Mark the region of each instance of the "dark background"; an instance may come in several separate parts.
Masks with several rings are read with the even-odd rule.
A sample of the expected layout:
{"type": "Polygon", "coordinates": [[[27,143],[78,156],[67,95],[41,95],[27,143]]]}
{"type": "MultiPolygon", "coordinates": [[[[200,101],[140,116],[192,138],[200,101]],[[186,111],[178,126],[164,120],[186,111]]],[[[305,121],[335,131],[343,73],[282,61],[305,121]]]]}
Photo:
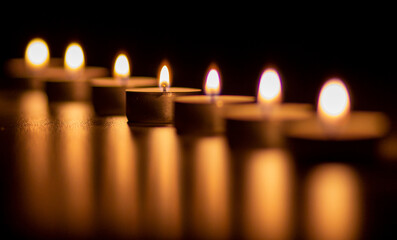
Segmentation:
{"type": "Polygon", "coordinates": [[[340,77],[350,86],[353,109],[379,110],[394,114],[397,45],[396,28],[396,21],[393,14],[387,13],[388,6],[351,6],[332,4],[321,6],[305,5],[293,6],[273,6],[265,2],[254,5],[236,3],[232,6],[215,6],[206,2],[176,5],[150,3],[137,6],[123,4],[108,6],[97,3],[86,6],[82,3],[65,3],[39,10],[38,6],[23,6],[23,12],[17,5],[9,10],[15,15],[2,16],[1,23],[3,25],[1,63],[10,58],[23,57],[25,46],[32,37],[43,37],[49,45],[51,56],[63,57],[66,46],[72,41],[79,41],[85,50],[87,64],[111,68],[116,53],[123,50],[128,52],[132,61],[133,75],[142,75],[155,76],[160,63],[165,57],[170,61],[174,78],[173,86],[202,87],[205,70],[211,62],[217,63],[221,71],[223,84],[223,94],[243,94],[256,95],[257,82],[264,67],[271,65],[278,69],[282,78],[284,90],[284,100],[315,103],[322,83],[330,77],[340,77]]]}
{"type": "MultiPolygon", "coordinates": [[[[52,57],[63,57],[66,46],[72,41],[80,41],[86,54],[87,64],[111,68],[116,53],[121,50],[127,51],[132,59],[133,75],[156,76],[159,63],[166,57],[171,63],[174,79],[173,86],[202,87],[205,70],[211,62],[216,62],[221,70],[223,85],[223,94],[243,94],[256,95],[257,82],[264,67],[271,65],[278,69],[282,78],[285,101],[315,103],[322,83],[331,77],[339,77],[347,83],[351,91],[353,109],[385,111],[395,124],[397,119],[396,102],[397,78],[396,67],[397,45],[395,13],[388,13],[396,9],[385,6],[366,6],[358,5],[348,8],[345,4],[325,3],[321,6],[310,5],[297,7],[286,4],[275,7],[266,2],[259,2],[255,5],[237,3],[233,6],[214,7],[211,3],[200,3],[187,2],[182,6],[156,6],[154,1],[145,6],[131,6],[129,2],[110,7],[105,3],[95,2],[82,9],[87,3],[55,2],[39,11],[39,6],[25,6],[19,2],[12,6],[4,6],[0,15],[1,39],[0,65],[10,58],[23,57],[26,44],[34,37],[43,37],[49,45],[52,57]],[[169,7],[175,10],[168,11],[169,7]]],[[[386,229],[381,236],[395,232],[395,180],[394,167],[389,170],[385,167],[380,170],[375,169],[375,183],[367,187],[370,197],[369,212],[376,216],[369,221],[376,226],[370,229],[386,229]]],[[[13,143],[12,132],[3,130],[3,143],[13,143]]],[[[9,189],[13,189],[15,183],[8,179],[2,183],[9,189]]],[[[6,144],[2,151],[13,156],[13,148],[6,144]]],[[[2,81],[6,78],[4,69],[0,68],[2,81]]],[[[14,162],[5,160],[5,169],[14,162]]],[[[3,218],[8,223],[10,214],[3,218]]],[[[2,175],[5,180],[11,173],[2,175]]]]}

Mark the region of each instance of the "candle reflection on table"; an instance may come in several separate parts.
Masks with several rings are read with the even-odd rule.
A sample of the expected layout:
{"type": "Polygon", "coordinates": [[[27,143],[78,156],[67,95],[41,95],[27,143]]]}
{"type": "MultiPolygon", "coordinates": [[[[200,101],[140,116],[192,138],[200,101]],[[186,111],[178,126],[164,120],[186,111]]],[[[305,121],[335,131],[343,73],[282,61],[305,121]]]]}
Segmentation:
{"type": "Polygon", "coordinates": [[[292,235],[293,224],[292,220],[293,216],[293,166],[291,157],[283,149],[260,149],[247,152],[244,161],[242,170],[243,172],[243,190],[242,204],[243,232],[245,237],[249,239],[290,239],[292,235]]]}
{"type": "Polygon", "coordinates": [[[24,122],[23,126],[17,134],[15,139],[16,143],[19,147],[16,153],[16,162],[18,170],[18,176],[19,180],[17,184],[21,193],[19,200],[21,204],[19,210],[23,214],[27,226],[37,230],[36,232],[49,234],[54,232],[57,225],[56,210],[56,202],[54,198],[54,176],[52,171],[48,154],[50,147],[50,129],[44,126],[36,125],[32,120],[38,117],[46,116],[47,106],[45,95],[38,91],[30,91],[20,95],[19,108],[24,115],[24,122]]]}
{"type": "Polygon", "coordinates": [[[26,91],[21,95],[19,103],[20,106],[21,116],[28,121],[35,120],[40,120],[48,117],[48,107],[47,98],[45,94],[41,91],[26,91]]]}
{"type": "Polygon", "coordinates": [[[105,234],[112,236],[129,237],[136,237],[139,233],[139,211],[140,207],[138,185],[138,164],[136,156],[136,152],[125,117],[112,117],[105,120],[109,126],[104,129],[94,129],[97,136],[93,136],[93,141],[99,141],[98,149],[100,150],[94,158],[101,163],[100,167],[101,171],[100,181],[99,216],[101,223],[106,230],[105,234]]]}
{"type": "Polygon", "coordinates": [[[191,233],[198,238],[207,239],[227,239],[230,235],[231,220],[230,199],[230,179],[229,152],[226,140],[223,136],[214,136],[210,137],[195,137],[191,138],[187,137],[181,138],[182,143],[185,156],[191,157],[190,162],[184,162],[187,186],[185,186],[188,195],[186,204],[189,210],[187,220],[190,221],[191,233]]]}
{"type": "Polygon", "coordinates": [[[182,233],[182,222],[181,193],[180,162],[178,145],[176,139],[175,129],[171,127],[131,127],[132,135],[137,141],[138,159],[142,165],[140,169],[142,172],[141,183],[143,187],[142,208],[142,217],[144,236],[150,238],[172,238],[170,239],[180,238],[182,233]]]}
{"type": "Polygon", "coordinates": [[[360,235],[362,215],[361,211],[362,203],[360,185],[360,178],[354,169],[348,165],[335,163],[330,163],[317,166],[309,173],[305,187],[305,222],[306,238],[315,240],[320,239],[325,240],[342,239],[347,240],[360,239],[360,235]]]}
{"type": "Polygon", "coordinates": [[[90,132],[91,129],[84,126],[84,121],[92,114],[92,110],[90,106],[83,103],[63,103],[55,106],[54,112],[56,118],[62,119],[65,128],[52,132],[53,156],[57,156],[56,167],[57,183],[56,194],[58,198],[60,210],[60,218],[63,231],[72,237],[83,237],[88,236],[93,232],[94,196],[93,173],[93,160],[91,151],[90,132]]]}

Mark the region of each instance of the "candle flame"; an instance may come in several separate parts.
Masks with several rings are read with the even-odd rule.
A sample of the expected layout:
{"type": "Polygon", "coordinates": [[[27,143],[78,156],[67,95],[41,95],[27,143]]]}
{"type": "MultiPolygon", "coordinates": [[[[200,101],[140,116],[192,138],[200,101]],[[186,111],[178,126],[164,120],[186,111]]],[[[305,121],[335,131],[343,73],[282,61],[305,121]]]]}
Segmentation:
{"type": "Polygon", "coordinates": [[[257,99],[258,103],[267,105],[272,104],[276,104],[281,102],[282,95],[281,90],[282,87],[279,75],[276,70],[269,68],[271,69],[266,69],[261,76],[260,83],[259,83],[257,99]]]}
{"type": "Polygon", "coordinates": [[[170,86],[170,76],[169,67],[168,69],[167,64],[164,64],[160,71],[159,80],[159,87],[163,89],[169,88],[170,86]]]}
{"type": "Polygon", "coordinates": [[[210,69],[207,75],[205,87],[205,94],[208,95],[218,95],[220,92],[220,79],[219,74],[217,70],[212,68],[213,69],[210,69]]]}
{"type": "Polygon", "coordinates": [[[69,44],[66,50],[64,62],[65,66],[66,69],[73,72],[77,71],[83,68],[84,66],[85,59],[84,57],[84,53],[80,45],[76,43],[72,43],[70,44],[69,44]]]}
{"type": "Polygon", "coordinates": [[[46,43],[43,39],[37,38],[33,38],[28,44],[25,53],[25,61],[29,67],[36,68],[36,69],[41,68],[47,65],[49,61],[49,51],[48,47],[46,43]]]}
{"type": "Polygon", "coordinates": [[[130,75],[130,68],[129,61],[126,55],[124,54],[119,54],[116,59],[114,66],[114,70],[113,75],[115,78],[128,78],[130,75]]]}
{"type": "Polygon", "coordinates": [[[318,102],[317,113],[319,117],[326,125],[330,126],[334,125],[338,125],[346,119],[349,114],[350,110],[350,99],[349,94],[345,85],[340,79],[329,79],[323,86],[320,92],[319,98],[318,102]]]}

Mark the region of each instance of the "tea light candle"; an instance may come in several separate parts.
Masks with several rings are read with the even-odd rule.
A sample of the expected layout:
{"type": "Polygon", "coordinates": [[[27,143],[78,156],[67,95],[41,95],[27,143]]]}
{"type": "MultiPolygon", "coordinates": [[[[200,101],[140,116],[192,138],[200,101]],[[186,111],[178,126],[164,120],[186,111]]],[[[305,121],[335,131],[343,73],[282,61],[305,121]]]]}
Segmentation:
{"type": "Polygon", "coordinates": [[[174,108],[173,101],[176,96],[190,95],[200,93],[201,89],[190,88],[170,87],[171,80],[168,63],[163,63],[160,71],[159,78],[159,87],[129,88],[126,89],[126,115],[130,124],[149,125],[165,125],[172,124],[174,119],[174,113],[173,115],[174,108]]]}
{"type": "Polygon", "coordinates": [[[308,118],[313,114],[311,104],[289,103],[281,103],[282,99],[282,84],[278,73],[273,67],[265,70],[262,74],[259,82],[257,98],[257,103],[236,105],[227,107],[224,114],[226,121],[226,133],[229,143],[233,147],[243,148],[274,147],[280,147],[284,145],[285,141],[283,133],[284,128],[291,122],[308,118]]]}
{"type": "MultiPolygon", "coordinates": [[[[19,88],[26,89],[40,89],[42,86],[40,79],[47,76],[47,65],[49,65],[50,60],[50,56],[49,49],[47,43],[43,39],[39,38],[33,38],[28,44],[25,51],[25,57],[22,59],[10,59],[6,64],[5,68],[7,72],[7,75],[11,77],[10,81],[6,84],[19,88]]],[[[56,62],[55,59],[51,59],[52,63],[56,62]]]]}
{"type": "Polygon", "coordinates": [[[304,121],[295,123],[290,126],[287,133],[292,150],[301,162],[338,161],[358,162],[361,163],[373,159],[376,154],[376,144],[381,138],[385,136],[389,128],[389,123],[388,119],[383,113],[359,111],[350,112],[350,99],[349,94],[345,85],[340,79],[331,79],[325,83],[320,92],[317,109],[317,115],[304,121]]]}
{"type": "Polygon", "coordinates": [[[93,77],[105,76],[107,73],[106,69],[98,67],[85,67],[85,60],[84,53],[80,45],[76,43],[70,43],[66,50],[64,61],[64,69],[58,68],[54,70],[53,76],[45,81],[45,85],[46,91],[49,101],[85,101],[91,99],[91,89],[89,81],[86,79],[93,77]]]}
{"type": "Polygon", "coordinates": [[[221,83],[218,71],[216,66],[210,66],[206,79],[205,90],[206,95],[197,96],[189,96],[177,97],[175,100],[175,124],[178,134],[211,135],[223,133],[225,129],[225,123],[222,114],[223,110],[226,105],[246,103],[251,103],[255,101],[255,97],[249,96],[219,95],[221,88],[221,83]]]}
{"type": "Polygon", "coordinates": [[[125,89],[133,87],[156,86],[157,80],[151,77],[130,77],[130,66],[128,58],[124,53],[118,55],[114,63],[113,78],[96,78],[91,80],[92,92],[92,99],[95,112],[99,115],[125,115],[126,109],[126,96],[125,89]]]}

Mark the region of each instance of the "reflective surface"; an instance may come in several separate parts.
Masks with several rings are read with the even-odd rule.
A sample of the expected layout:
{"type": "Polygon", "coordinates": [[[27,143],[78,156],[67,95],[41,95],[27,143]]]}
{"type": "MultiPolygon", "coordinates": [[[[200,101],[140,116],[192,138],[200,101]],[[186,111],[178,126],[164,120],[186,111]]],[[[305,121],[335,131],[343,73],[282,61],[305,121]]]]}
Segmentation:
{"type": "MultiPolygon", "coordinates": [[[[37,92],[0,91],[0,143],[2,206],[3,235],[28,238],[72,238],[193,239],[228,239],[233,238],[256,239],[374,239],[396,238],[397,212],[397,180],[395,155],[385,153],[385,160],[380,157],[372,163],[363,165],[354,165],[347,163],[320,163],[302,167],[286,149],[230,149],[224,136],[195,137],[191,136],[178,136],[173,127],[132,127],[127,125],[125,117],[96,117],[90,104],[76,102],[48,104],[45,94],[37,92]]],[[[379,149],[394,149],[389,141],[379,149]]]]}

